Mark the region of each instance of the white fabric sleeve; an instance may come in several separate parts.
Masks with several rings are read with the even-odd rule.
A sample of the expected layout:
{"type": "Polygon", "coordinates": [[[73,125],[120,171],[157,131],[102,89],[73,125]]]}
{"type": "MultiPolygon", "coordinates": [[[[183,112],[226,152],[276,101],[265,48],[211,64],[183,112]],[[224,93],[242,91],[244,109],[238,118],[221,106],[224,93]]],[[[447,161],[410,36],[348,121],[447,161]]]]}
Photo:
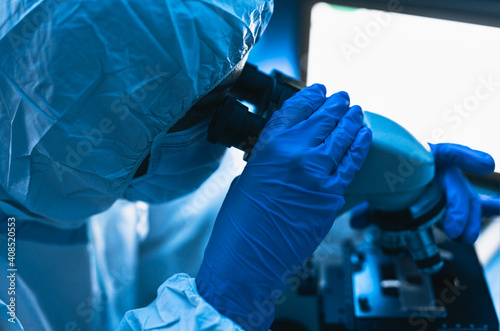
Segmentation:
{"type": "Polygon", "coordinates": [[[170,331],[209,330],[213,331],[220,330],[235,330],[242,331],[244,330],[230,319],[222,315],[202,298],[199,294],[195,283],[195,279],[186,274],[181,273],[171,277],[158,288],[157,297],[148,307],[127,311],[117,329],[118,331],[139,330],[166,330],[170,331]]]}

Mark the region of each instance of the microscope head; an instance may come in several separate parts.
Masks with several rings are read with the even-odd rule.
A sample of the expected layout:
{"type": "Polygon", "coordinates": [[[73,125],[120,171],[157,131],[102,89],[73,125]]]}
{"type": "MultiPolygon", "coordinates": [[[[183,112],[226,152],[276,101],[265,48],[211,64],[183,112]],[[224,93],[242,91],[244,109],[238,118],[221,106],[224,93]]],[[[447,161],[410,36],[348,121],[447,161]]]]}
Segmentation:
{"type": "Polygon", "coordinates": [[[410,206],[418,200],[434,177],[434,159],[431,152],[427,149],[400,125],[385,117],[365,110],[365,124],[373,131],[373,137],[371,147],[363,166],[356,175],[355,179],[348,187],[346,193],[346,209],[366,200],[374,209],[389,212],[402,210],[410,206]]]}

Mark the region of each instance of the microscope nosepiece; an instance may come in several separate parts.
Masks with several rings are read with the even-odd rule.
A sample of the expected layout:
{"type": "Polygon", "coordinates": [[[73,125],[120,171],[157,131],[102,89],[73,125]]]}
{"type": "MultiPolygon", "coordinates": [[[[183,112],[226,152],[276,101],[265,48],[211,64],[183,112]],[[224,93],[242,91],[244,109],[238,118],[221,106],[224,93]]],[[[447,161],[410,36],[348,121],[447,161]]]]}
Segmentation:
{"type": "Polygon", "coordinates": [[[431,274],[438,271],[442,268],[443,264],[433,233],[433,225],[440,221],[443,217],[445,212],[446,198],[442,191],[434,184],[430,184],[423,196],[414,204],[410,208],[396,212],[374,211],[375,224],[381,229],[380,240],[380,244],[384,252],[400,252],[406,249],[412,257],[420,271],[427,274],[431,274]]]}

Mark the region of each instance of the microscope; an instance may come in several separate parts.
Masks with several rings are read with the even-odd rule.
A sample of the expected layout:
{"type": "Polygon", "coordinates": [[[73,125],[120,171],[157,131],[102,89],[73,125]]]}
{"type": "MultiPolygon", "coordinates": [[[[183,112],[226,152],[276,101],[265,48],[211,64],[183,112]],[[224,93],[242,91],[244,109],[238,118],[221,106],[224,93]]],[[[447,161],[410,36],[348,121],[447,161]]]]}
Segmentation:
{"type": "MultiPolygon", "coordinates": [[[[294,282],[287,282],[288,288],[276,302],[276,319],[271,329],[275,331],[284,330],[379,330],[383,331],[428,330],[498,330],[499,325],[481,266],[472,246],[447,239],[439,228],[446,209],[446,197],[442,189],[434,183],[435,164],[432,154],[405,129],[391,120],[380,115],[365,111],[364,124],[373,131],[373,139],[366,161],[345,193],[345,203],[331,233],[335,233],[333,238],[328,236],[315,255],[306,263],[294,282]],[[372,225],[362,232],[351,229],[346,225],[352,209],[361,203],[369,203],[368,216],[372,225]],[[343,223],[340,229],[336,229],[337,223],[343,223]]],[[[276,71],[269,75],[259,71],[257,67],[247,63],[224,91],[225,98],[214,113],[208,132],[208,141],[240,149],[248,157],[260,133],[271,116],[292,95],[306,86],[302,83],[276,71]]]]}

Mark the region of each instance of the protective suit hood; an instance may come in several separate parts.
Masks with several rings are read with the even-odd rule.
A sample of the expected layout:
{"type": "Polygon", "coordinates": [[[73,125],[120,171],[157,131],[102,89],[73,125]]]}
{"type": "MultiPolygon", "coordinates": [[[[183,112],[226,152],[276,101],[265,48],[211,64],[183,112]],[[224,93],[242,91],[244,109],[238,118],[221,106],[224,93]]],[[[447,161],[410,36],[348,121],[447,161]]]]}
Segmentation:
{"type": "Polygon", "coordinates": [[[244,59],[267,25],[272,12],[272,0],[231,1],[227,0],[175,1],[130,1],[8,0],[0,3],[0,116],[1,134],[0,210],[22,219],[36,219],[64,227],[73,226],[88,217],[109,208],[115,200],[123,196],[141,162],[149,153],[155,137],[166,132],[202,97],[214,88],[244,59]]]}

